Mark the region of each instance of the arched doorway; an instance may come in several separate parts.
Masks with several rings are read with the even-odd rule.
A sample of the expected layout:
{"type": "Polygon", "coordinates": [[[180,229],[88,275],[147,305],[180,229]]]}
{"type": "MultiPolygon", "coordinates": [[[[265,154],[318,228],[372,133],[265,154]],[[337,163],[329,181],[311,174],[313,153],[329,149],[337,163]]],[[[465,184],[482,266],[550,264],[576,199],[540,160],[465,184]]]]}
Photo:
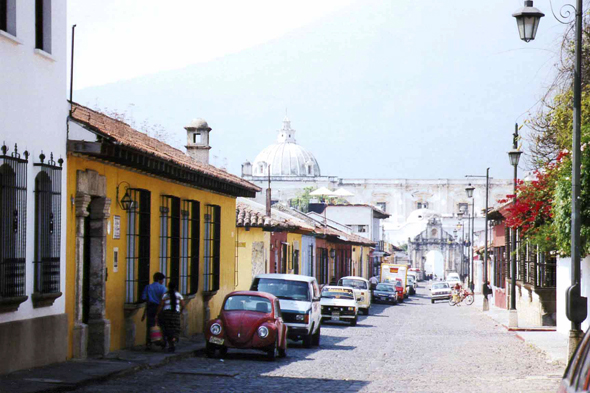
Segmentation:
{"type": "Polygon", "coordinates": [[[425,267],[425,271],[427,275],[431,275],[438,278],[444,278],[445,274],[445,263],[444,258],[440,250],[429,250],[426,255],[425,267]]]}

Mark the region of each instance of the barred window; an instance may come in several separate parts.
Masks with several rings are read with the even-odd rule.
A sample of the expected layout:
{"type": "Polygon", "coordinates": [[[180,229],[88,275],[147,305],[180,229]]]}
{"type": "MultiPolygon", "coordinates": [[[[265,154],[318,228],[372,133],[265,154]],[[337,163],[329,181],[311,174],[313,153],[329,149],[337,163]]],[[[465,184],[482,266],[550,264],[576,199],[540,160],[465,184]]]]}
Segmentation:
{"type": "Polygon", "coordinates": [[[220,245],[221,233],[220,229],[221,213],[221,207],[214,205],[207,205],[206,209],[205,220],[204,249],[204,289],[206,292],[217,291],[220,285],[220,245]]]}
{"type": "Polygon", "coordinates": [[[180,291],[184,294],[193,294],[198,292],[199,257],[200,223],[200,202],[192,200],[184,200],[181,213],[182,217],[182,235],[181,239],[180,270],[180,291]]]}
{"type": "Polygon", "coordinates": [[[128,222],[127,227],[127,248],[126,261],[127,265],[126,276],[126,303],[135,303],[140,301],[144,287],[149,284],[150,240],[150,224],[151,194],[149,191],[140,189],[129,189],[129,194],[132,200],[130,207],[127,213],[128,222]]]}
{"type": "Polygon", "coordinates": [[[160,271],[166,275],[169,281],[173,281],[178,285],[180,281],[180,199],[177,197],[166,195],[161,196],[160,217],[160,271]]]}
{"type": "Polygon", "coordinates": [[[61,235],[61,180],[63,160],[59,159],[57,164],[53,159],[53,154],[48,162],[44,163],[45,155],[40,156],[41,162],[34,165],[41,168],[35,179],[35,218],[34,287],[35,293],[60,293],[60,257],[61,235]]]}
{"type": "Polygon", "coordinates": [[[318,269],[317,267],[318,280],[320,284],[328,284],[328,250],[325,248],[318,248],[317,259],[318,269]]]}
{"type": "Polygon", "coordinates": [[[24,152],[22,158],[15,144],[14,152],[8,154],[8,147],[4,144],[1,149],[0,162],[0,206],[2,214],[0,216],[0,297],[5,298],[25,296],[26,248],[27,174],[28,152],[24,152]]]}
{"type": "Polygon", "coordinates": [[[293,251],[292,261],[293,267],[293,273],[295,274],[299,274],[299,250],[295,249],[293,251]]]}

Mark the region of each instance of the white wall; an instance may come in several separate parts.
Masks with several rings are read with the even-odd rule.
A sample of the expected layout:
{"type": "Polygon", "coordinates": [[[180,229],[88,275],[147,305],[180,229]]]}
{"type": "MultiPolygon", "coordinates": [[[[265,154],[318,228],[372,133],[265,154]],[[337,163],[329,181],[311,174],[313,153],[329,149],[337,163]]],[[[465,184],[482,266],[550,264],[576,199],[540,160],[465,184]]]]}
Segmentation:
{"type": "MultiPolygon", "coordinates": [[[[397,227],[403,225],[410,214],[415,210],[417,202],[428,202],[428,208],[438,213],[443,217],[456,217],[458,203],[466,203],[470,205],[472,201],[466,197],[465,189],[470,182],[475,187],[474,196],[476,217],[483,217],[483,211],[485,207],[485,179],[351,179],[326,176],[322,177],[271,177],[272,200],[286,201],[301,194],[306,186],[316,189],[322,187],[334,189],[342,187],[355,195],[346,199],[352,203],[362,203],[375,205],[384,201],[387,205],[386,212],[392,216],[384,221],[386,226],[397,227]]],[[[513,192],[513,180],[491,179],[490,182],[489,207],[499,206],[497,202],[513,192]]],[[[252,177],[246,176],[245,178],[264,189],[256,196],[256,201],[264,203],[266,193],[267,179],[259,177],[252,177]]]]}
{"type": "MultiPolygon", "coordinates": [[[[66,160],[66,123],[69,107],[67,103],[66,24],[66,0],[52,0],[51,54],[45,54],[35,49],[35,2],[31,0],[18,0],[16,4],[16,39],[1,33],[0,38],[0,145],[4,140],[12,153],[16,142],[21,153],[26,149],[30,154],[28,166],[27,214],[27,224],[26,293],[29,298],[26,302],[21,304],[17,312],[0,314],[0,323],[10,321],[61,313],[65,312],[65,295],[57,299],[53,306],[33,309],[30,297],[33,291],[34,215],[29,212],[34,211],[34,180],[39,168],[32,165],[39,162],[39,155],[43,150],[48,160],[51,152],[56,160],[61,157],[66,160]]],[[[66,210],[69,206],[70,196],[66,194],[66,176],[67,170],[65,162],[62,173],[61,282],[61,291],[65,293],[65,260],[66,210]]]]}

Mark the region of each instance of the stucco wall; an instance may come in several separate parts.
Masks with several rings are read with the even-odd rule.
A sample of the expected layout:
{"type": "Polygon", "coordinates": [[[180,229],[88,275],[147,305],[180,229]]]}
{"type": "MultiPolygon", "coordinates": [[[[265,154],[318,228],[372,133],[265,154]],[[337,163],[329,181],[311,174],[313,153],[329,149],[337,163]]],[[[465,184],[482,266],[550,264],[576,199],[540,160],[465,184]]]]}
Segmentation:
{"type": "MultiPolygon", "coordinates": [[[[202,297],[204,264],[203,257],[204,216],[207,203],[221,206],[220,289],[210,302],[211,318],[218,314],[224,295],[234,290],[235,248],[235,199],[230,197],[198,189],[120,168],[101,162],[69,155],[67,195],[76,195],[76,171],[93,170],[106,177],[106,192],[111,201],[109,223],[110,229],[107,234],[106,247],[108,278],[106,285],[106,317],[111,323],[111,336],[110,351],[126,347],[125,316],[123,310],[125,302],[126,248],[127,215],[116,202],[116,189],[118,184],[125,181],[132,187],[142,188],[151,191],[150,277],[159,270],[160,240],[160,196],[164,194],[199,201],[201,205],[201,214],[200,221],[201,231],[199,263],[199,290],[196,297],[188,304],[188,333],[202,332],[204,309],[202,297]],[[120,239],[113,239],[113,216],[120,216],[121,220],[120,239]],[[119,260],[118,271],[114,272],[113,259],[113,247],[119,248],[119,260]]],[[[67,215],[68,228],[67,233],[67,288],[75,288],[75,213],[73,205],[68,204],[67,215]]],[[[68,292],[66,306],[68,314],[70,338],[69,356],[72,356],[72,331],[74,319],[74,294],[68,292]]],[[[141,322],[141,310],[133,318],[136,329],[135,345],[145,343],[145,322],[141,322]]]]}
{"type": "Polygon", "coordinates": [[[262,274],[264,271],[264,253],[267,253],[268,245],[265,246],[265,234],[261,228],[251,228],[247,231],[242,227],[237,228],[238,240],[238,281],[236,285],[236,290],[248,290],[252,281],[253,276],[253,272],[261,268],[253,269],[262,262],[262,274]],[[260,259],[260,249],[262,246],[262,261],[254,259],[260,259]]]}

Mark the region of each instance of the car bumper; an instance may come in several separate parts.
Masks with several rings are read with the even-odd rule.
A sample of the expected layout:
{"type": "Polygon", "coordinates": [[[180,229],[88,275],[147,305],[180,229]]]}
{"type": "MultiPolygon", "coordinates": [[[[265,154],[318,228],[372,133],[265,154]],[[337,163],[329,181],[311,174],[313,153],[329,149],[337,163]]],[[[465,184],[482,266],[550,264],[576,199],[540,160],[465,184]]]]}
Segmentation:
{"type": "Polygon", "coordinates": [[[450,294],[445,294],[443,295],[433,295],[432,294],[431,299],[436,300],[447,300],[451,298],[453,296],[450,294]]]}
{"type": "Polygon", "coordinates": [[[336,320],[334,321],[341,320],[351,320],[357,318],[357,315],[342,315],[334,316],[331,314],[322,314],[321,317],[326,320],[336,320]],[[338,318],[336,319],[331,319],[333,318],[338,318]]]}
{"type": "Polygon", "coordinates": [[[376,295],[374,299],[375,302],[390,302],[394,303],[398,300],[394,297],[381,297],[377,295],[376,295]]]}
{"type": "Polygon", "coordinates": [[[302,324],[290,323],[286,323],[287,327],[288,327],[287,332],[287,337],[291,339],[300,339],[304,336],[306,336],[310,334],[310,330],[311,326],[309,326],[302,324]]]}

